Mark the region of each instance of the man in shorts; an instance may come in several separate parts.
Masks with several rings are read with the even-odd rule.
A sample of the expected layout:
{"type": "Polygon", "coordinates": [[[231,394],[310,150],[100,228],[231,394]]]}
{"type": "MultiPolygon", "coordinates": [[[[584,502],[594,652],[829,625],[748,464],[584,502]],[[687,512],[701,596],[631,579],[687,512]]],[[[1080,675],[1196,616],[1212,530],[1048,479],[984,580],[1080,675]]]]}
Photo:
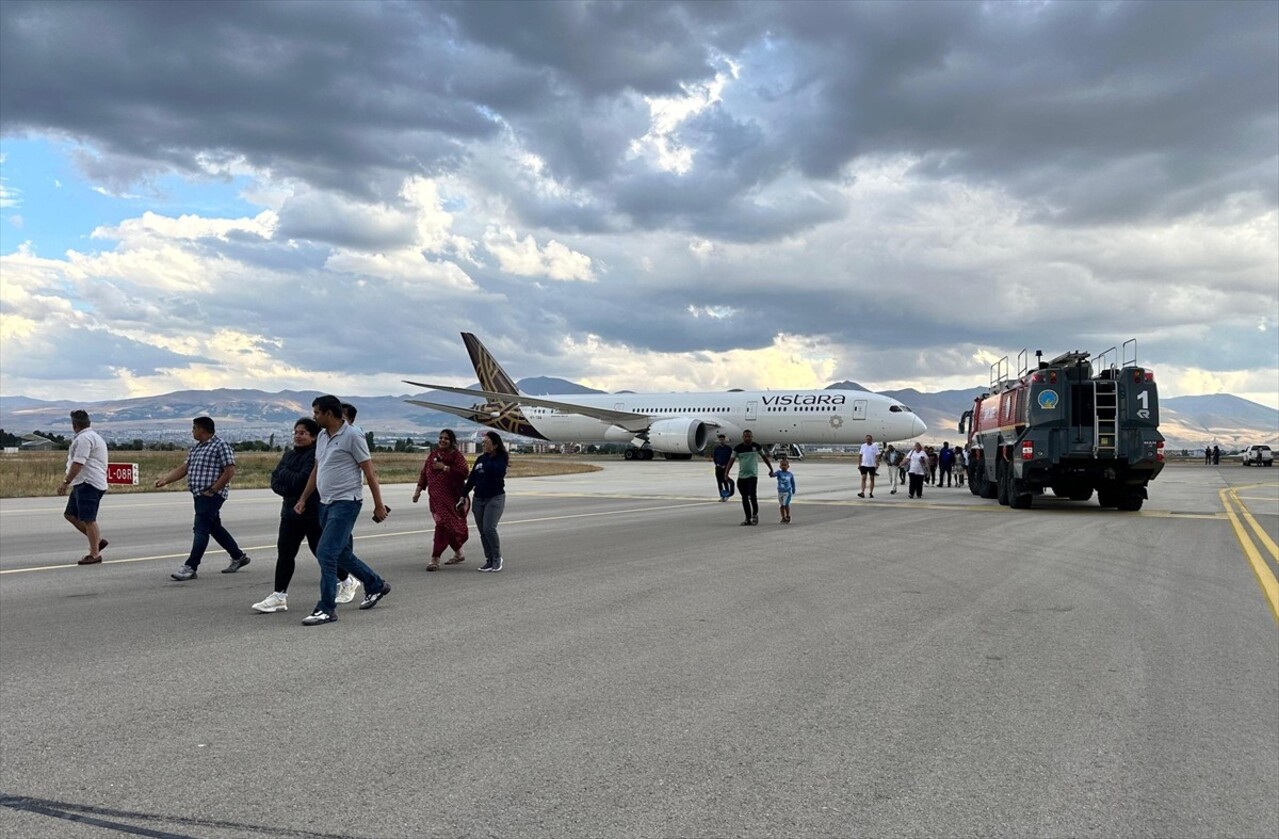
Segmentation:
{"type": "Polygon", "coordinates": [[[861,491],[856,496],[860,498],[867,498],[867,481],[869,477],[869,497],[874,498],[873,493],[880,453],[878,445],[874,443],[872,435],[866,434],[865,443],[860,446],[860,454],[861,491]]]}
{"type": "Polygon", "coordinates": [[[107,489],[107,447],[103,438],[91,428],[90,416],[83,410],[74,410],[70,415],[75,434],[69,447],[65,477],[58,489],[58,495],[69,495],[64,517],[88,539],[89,552],[76,563],[83,566],[102,563],[101,551],[109,544],[101,536],[97,518],[100,502],[107,489]]]}

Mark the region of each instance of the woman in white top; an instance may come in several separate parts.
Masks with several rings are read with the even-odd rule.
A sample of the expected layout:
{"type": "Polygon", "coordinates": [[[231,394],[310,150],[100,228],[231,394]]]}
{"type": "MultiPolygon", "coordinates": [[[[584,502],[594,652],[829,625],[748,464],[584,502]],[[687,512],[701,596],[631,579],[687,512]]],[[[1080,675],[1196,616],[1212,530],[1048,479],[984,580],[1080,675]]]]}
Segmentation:
{"type": "Polygon", "coordinates": [[[928,474],[929,468],[929,457],[920,443],[916,442],[912,450],[906,455],[908,477],[909,481],[908,498],[922,498],[922,491],[924,479],[928,474]]]}

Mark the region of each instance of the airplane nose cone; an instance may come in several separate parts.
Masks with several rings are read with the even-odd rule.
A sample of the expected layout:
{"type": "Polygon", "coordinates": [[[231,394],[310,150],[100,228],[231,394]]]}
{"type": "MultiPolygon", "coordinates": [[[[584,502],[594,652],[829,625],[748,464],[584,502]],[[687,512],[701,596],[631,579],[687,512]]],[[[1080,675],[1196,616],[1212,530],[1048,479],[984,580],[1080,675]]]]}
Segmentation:
{"type": "Polygon", "coordinates": [[[910,436],[915,437],[922,435],[927,431],[927,426],[918,416],[914,416],[913,421],[912,432],[910,436]]]}

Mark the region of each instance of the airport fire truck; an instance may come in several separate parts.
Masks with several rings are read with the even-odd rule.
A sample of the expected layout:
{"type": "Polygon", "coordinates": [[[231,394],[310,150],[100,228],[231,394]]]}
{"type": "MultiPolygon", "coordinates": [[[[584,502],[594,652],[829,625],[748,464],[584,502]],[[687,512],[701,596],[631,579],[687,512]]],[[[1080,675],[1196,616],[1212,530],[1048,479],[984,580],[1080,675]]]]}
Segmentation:
{"type": "Polygon", "coordinates": [[[959,432],[968,434],[968,480],[971,493],[1016,508],[1030,508],[1035,496],[1050,488],[1055,496],[1087,502],[1095,491],[1101,507],[1138,511],[1147,497],[1147,485],[1164,467],[1164,439],[1158,430],[1159,408],[1154,372],[1137,365],[1134,339],[1123,344],[1121,365],[1114,347],[1094,357],[1085,352],[1067,352],[1045,363],[1039,350],[1032,363],[1025,349],[1018,356],[1018,374],[1011,376],[1007,355],[992,366],[989,390],[975,400],[973,408],[960,417],[959,432]]]}

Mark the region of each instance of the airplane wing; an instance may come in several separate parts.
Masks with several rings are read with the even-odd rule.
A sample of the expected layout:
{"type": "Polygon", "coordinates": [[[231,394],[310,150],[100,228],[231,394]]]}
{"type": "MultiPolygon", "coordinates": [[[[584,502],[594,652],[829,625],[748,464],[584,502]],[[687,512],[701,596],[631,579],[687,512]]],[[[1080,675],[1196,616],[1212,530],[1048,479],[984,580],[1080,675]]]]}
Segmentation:
{"type": "Polygon", "coordinates": [[[481,413],[472,408],[463,408],[456,406],[434,403],[418,400],[409,399],[405,401],[425,408],[447,413],[475,422],[479,422],[485,418],[481,413]]]}
{"type": "MultiPolygon", "coordinates": [[[[645,431],[653,421],[648,415],[619,411],[545,399],[521,394],[502,393],[464,388],[421,383],[403,380],[405,383],[418,387],[480,397],[492,402],[525,404],[554,409],[566,413],[582,415],[610,423],[637,433],[645,431]]],[[[453,409],[454,414],[460,409],[453,409]]]]}

